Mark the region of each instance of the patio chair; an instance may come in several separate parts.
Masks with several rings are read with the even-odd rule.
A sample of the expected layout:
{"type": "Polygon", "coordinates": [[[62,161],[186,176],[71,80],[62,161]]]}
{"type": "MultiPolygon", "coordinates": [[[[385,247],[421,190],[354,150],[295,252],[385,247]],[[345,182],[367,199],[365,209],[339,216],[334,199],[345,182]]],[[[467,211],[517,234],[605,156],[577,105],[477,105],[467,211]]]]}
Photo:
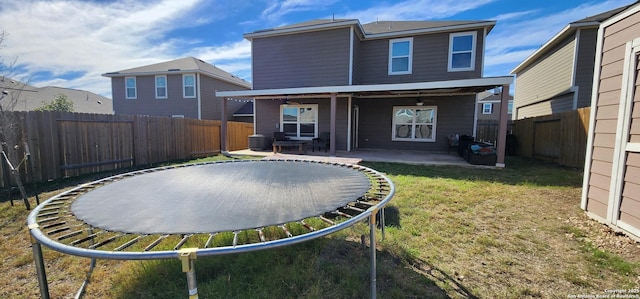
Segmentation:
{"type": "Polygon", "coordinates": [[[316,147],[319,150],[323,148],[324,148],[325,152],[327,152],[330,146],[330,133],[328,132],[323,132],[319,134],[319,137],[315,138],[312,139],[312,151],[315,151],[316,147]]]}

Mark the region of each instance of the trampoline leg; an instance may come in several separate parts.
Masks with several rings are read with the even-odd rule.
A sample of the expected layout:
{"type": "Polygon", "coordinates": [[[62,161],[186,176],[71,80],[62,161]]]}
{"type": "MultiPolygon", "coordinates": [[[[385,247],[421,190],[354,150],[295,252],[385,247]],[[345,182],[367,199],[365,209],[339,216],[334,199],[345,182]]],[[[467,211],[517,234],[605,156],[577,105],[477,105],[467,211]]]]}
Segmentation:
{"type": "Polygon", "coordinates": [[[32,245],[32,249],[34,258],[40,291],[41,299],[48,299],[50,298],[47,279],[45,270],[41,244],[36,241],[30,231],[32,245]]]}
{"type": "Polygon", "coordinates": [[[377,213],[372,213],[369,218],[370,218],[370,262],[371,266],[370,281],[370,294],[372,299],[376,299],[376,285],[377,281],[376,276],[376,246],[375,233],[376,219],[375,214],[377,213]]]}
{"type": "Polygon", "coordinates": [[[87,287],[90,281],[91,276],[94,269],[96,265],[96,260],[95,258],[91,258],[90,266],[86,276],[85,280],[76,294],[75,298],[73,299],[78,299],[82,298],[87,287]]]}
{"type": "Polygon", "coordinates": [[[180,259],[182,263],[182,270],[186,273],[189,296],[189,299],[198,299],[197,283],[196,279],[195,266],[196,252],[196,248],[188,248],[180,251],[180,259]]]}
{"type": "Polygon", "coordinates": [[[385,208],[383,207],[380,211],[380,221],[382,237],[382,241],[384,242],[385,236],[385,208]]]}

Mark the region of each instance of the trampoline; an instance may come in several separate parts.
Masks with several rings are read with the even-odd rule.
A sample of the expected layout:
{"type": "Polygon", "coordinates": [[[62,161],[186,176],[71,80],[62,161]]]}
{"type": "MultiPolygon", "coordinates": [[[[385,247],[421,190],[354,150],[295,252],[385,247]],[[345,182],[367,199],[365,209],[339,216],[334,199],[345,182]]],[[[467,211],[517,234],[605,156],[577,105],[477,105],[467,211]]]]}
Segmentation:
{"type": "Polygon", "coordinates": [[[371,297],[376,298],[375,223],[378,212],[384,237],[384,208],[394,195],[394,184],[384,175],[372,169],[357,165],[296,160],[234,160],[230,161],[187,164],[136,171],[114,176],[84,184],[48,199],[33,210],[27,219],[42,299],[50,298],[41,245],[62,253],[91,258],[87,278],[75,297],[81,298],[97,259],[140,260],[163,259],[179,259],[186,274],[189,298],[198,298],[195,270],[195,257],[236,253],[268,249],[302,242],[327,235],[367,220],[369,224],[371,273],[370,284],[371,297]]]}

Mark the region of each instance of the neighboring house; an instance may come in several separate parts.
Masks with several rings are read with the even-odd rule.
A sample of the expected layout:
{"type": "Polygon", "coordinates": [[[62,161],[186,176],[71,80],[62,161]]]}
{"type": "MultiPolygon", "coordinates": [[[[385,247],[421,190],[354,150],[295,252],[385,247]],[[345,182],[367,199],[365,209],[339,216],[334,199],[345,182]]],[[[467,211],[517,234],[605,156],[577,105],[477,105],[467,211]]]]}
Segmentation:
{"type": "Polygon", "coordinates": [[[6,78],[0,79],[0,90],[9,92],[8,97],[16,96],[14,107],[7,107],[7,98],[0,102],[3,109],[9,109],[15,111],[32,111],[44,105],[43,102],[50,103],[59,95],[65,95],[69,101],[73,102],[73,111],[80,113],[113,114],[113,107],[111,99],[98,95],[88,91],[73,89],[50,86],[39,88],[6,78]]]}
{"type": "Polygon", "coordinates": [[[222,104],[222,98],[214,96],[216,91],[233,90],[244,90],[252,88],[250,83],[201,60],[193,57],[188,57],[170,61],[103,74],[103,76],[111,78],[113,103],[115,114],[143,115],[177,117],[182,117],[198,119],[222,119],[223,104],[227,104],[226,119],[233,120],[234,111],[241,108],[246,102],[232,101],[222,104]]]}
{"type": "MultiPolygon", "coordinates": [[[[498,121],[500,117],[499,113],[501,105],[501,92],[497,91],[487,91],[477,94],[477,119],[480,121],[498,121]]],[[[513,98],[510,94],[508,97],[507,116],[509,120],[511,120],[512,114],[513,98]]]]}
{"type": "Polygon", "coordinates": [[[640,15],[640,2],[637,2],[602,23],[598,32],[598,40],[595,78],[593,82],[593,99],[589,129],[581,207],[593,218],[607,224],[618,231],[623,231],[640,241],[640,79],[640,15]]]}
{"type": "Polygon", "coordinates": [[[590,106],[591,100],[597,30],[600,23],[623,9],[623,7],[573,22],[569,24],[546,43],[511,71],[511,73],[516,75],[513,113],[515,119],[547,115],[568,111],[590,106]]]}
{"type": "MultiPolygon", "coordinates": [[[[254,90],[218,92],[218,96],[229,98],[255,98],[255,132],[272,137],[274,131],[282,131],[291,139],[310,140],[324,132],[330,132],[330,154],[334,156],[336,150],[352,150],[362,148],[444,152],[448,150],[448,134],[473,134],[476,93],[500,87],[507,92],[513,80],[512,76],[498,77],[482,77],[486,36],[495,25],[495,21],[382,21],[364,24],[355,19],[317,20],[249,33],[243,36],[252,42],[252,77],[254,90]]],[[[498,142],[498,147],[504,148],[506,132],[506,108],[501,119],[502,138],[498,142]]],[[[497,165],[504,166],[504,151],[498,151],[497,165]]],[[[508,99],[504,96],[501,101],[506,104],[508,99]]]]}

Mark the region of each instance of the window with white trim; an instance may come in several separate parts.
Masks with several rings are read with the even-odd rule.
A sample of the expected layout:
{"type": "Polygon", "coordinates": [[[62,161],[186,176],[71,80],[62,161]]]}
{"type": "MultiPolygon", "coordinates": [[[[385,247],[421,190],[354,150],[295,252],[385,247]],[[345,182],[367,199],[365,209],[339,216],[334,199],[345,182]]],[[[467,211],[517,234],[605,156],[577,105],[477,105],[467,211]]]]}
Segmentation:
{"type": "Polygon", "coordinates": [[[155,76],[155,94],[157,99],[166,99],[167,97],[167,77],[163,75],[158,75],[160,76],[155,76]]]}
{"type": "Polygon", "coordinates": [[[470,71],[475,69],[476,32],[465,32],[461,33],[454,33],[450,34],[450,37],[448,71],[452,72],[455,71],[470,71]]]}
{"type": "Polygon", "coordinates": [[[309,140],[317,136],[318,127],[317,116],[318,107],[317,103],[312,105],[280,105],[281,127],[286,136],[292,139],[296,139],[309,140]]]}
{"type": "Polygon", "coordinates": [[[136,77],[125,77],[125,98],[128,99],[136,99],[137,97],[136,77]]]}
{"type": "Polygon", "coordinates": [[[389,41],[389,53],[388,70],[388,74],[391,75],[412,74],[412,62],[413,42],[413,38],[403,38],[401,39],[393,39],[389,41]]]}
{"type": "Polygon", "coordinates": [[[491,103],[483,103],[482,110],[482,114],[492,114],[493,110],[492,112],[493,104],[491,103]]]}
{"type": "Polygon", "coordinates": [[[392,140],[397,141],[433,142],[436,140],[436,130],[437,108],[436,106],[398,106],[393,108],[392,125],[392,140]]]}
{"type": "Polygon", "coordinates": [[[183,97],[186,98],[194,98],[196,97],[195,74],[184,74],[183,77],[183,97]]]}

